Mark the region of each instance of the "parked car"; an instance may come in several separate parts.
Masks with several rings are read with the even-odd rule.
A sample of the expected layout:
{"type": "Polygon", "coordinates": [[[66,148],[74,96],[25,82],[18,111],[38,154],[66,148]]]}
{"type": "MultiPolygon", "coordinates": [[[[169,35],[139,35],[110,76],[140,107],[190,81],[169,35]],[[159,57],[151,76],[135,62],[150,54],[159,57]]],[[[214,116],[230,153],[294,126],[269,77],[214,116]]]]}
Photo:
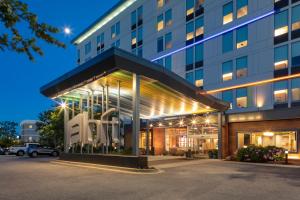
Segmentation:
{"type": "Polygon", "coordinates": [[[30,157],[37,157],[39,155],[47,155],[55,157],[59,156],[59,150],[45,146],[39,145],[31,145],[28,149],[28,151],[27,152],[30,157]]]}
{"type": "Polygon", "coordinates": [[[9,153],[8,148],[1,148],[0,146],[0,155],[8,155],[9,153]]]}
{"type": "Polygon", "coordinates": [[[33,145],[39,145],[39,143],[26,143],[23,145],[15,145],[10,147],[9,150],[9,154],[13,154],[17,156],[24,156],[28,150],[28,148],[32,146],[33,145]]]}

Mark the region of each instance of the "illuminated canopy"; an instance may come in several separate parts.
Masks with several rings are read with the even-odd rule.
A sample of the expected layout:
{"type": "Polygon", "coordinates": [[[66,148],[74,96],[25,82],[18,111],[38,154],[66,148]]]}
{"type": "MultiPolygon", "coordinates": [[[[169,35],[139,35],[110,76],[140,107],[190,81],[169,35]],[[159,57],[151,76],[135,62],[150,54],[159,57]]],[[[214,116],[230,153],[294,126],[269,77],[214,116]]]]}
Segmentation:
{"type": "Polygon", "coordinates": [[[131,114],[132,110],[132,90],[133,74],[140,75],[140,114],[142,118],[153,118],[167,116],[194,114],[198,114],[217,111],[224,111],[228,109],[229,104],[217,99],[196,87],[171,71],[165,69],[161,66],[117,48],[111,48],[103,53],[46,85],[41,88],[41,93],[50,98],[63,98],[76,99],[92,94],[101,96],[103,86],[109,85],[109,98],[111,107],[116,107],[118,88],[118,82],[120,83],[121,109],[123,113],[131,114]]]}

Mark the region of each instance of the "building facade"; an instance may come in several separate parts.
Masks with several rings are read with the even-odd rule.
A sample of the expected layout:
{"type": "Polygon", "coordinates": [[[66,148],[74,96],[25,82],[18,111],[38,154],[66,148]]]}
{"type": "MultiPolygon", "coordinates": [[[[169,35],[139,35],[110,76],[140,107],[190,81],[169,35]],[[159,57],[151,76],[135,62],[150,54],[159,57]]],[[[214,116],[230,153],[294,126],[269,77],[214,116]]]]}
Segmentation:
{"type": "Polygon", "coordinates": [[[287,149],[295,157],[299,156],[300,140],[300,74],[300,0],[222,0],[218,1],[210,0],[129,0],[121,1],[72,41],[77,46],[77,64],[82,64],[113,46],[120,48],[144,58],[160,64],[165,68],[179,75],[208,93],[231,104],[231,108],[226,113],[225,122],[223,126],[224,156],[232,154],[239,148],[251,144],[266,146],[273,145],[287,149]]]}
{"type": "Polygon", "coordinates": [[[34,120],[25,120],[20,123],[21,130],[20,128],[20,138],[22,142],[38,142],[40,138],[39,132],[37,130],[37,125],[38,121],[34,120]]]}

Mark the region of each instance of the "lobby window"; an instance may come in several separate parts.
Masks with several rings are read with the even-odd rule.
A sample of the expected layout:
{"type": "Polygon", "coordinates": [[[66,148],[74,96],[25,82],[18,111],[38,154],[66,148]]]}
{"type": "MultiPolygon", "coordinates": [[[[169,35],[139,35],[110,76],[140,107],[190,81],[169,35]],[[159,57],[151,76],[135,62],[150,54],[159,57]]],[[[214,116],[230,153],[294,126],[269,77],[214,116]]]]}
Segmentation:
{"type": "Polygon", "coordinates": [[[111,27],[111,38],[113,39],[120,34],[120,22],[117,22],[116,24],[111,27]]]}
{"type": "Polygon", "coordinates": [[[204,47],[203,43],[201,44],[199,44],[195,46],[195,68],[198,68],[203,66],[203,61],[204,47]]]}
{"type": "Polygon", "coordinates": [[[300,37],[300,5],[293,7],[292,10],[292,39],[294,39],[300,37]]]}
{"type": "Polygon", "coordinates": [[[223,25],[227,24],[233,21],[233,2],[231,2],[223,6],[223,25]]]}
{"type": "Polygon", "coordinates": [[[89,55],[87,54],[91,53],[92,48],[91,47],[91,42],[87,42],[89,43],[85,44],[85,55],[89,55]]]}
{"type": "Polygon", "coordinates": [[[200,41],[199,40],[203,39],[204,31],[204,22],[203,17],[201,17],[195,20],[195,30],[196,28],[195,33],[196,41],[200,41]]]}
{"type": "Polygon", "coordinates": [[[162,14],[158,16],[157,19],[157,31],[161,31],[164,27],[164,19],[163,14],[162,14]]]}
{"type": "Polygon", "coordinates": [[[165,49],[171,49],[172,47],[172,33],[171,32],[165,35],[165,49]]]}
{"type": "Polygon", "coordinates": [[[245,27],[242,27],[238,29],[237,28],[236,37],[236,48],[238,49],[248,46],[248,26],[243,26],[245,27]]]}
{"type": "Polygon", "coordinates": [[[137,16],[138,22],[138,26],[141,26],[143,23],[143,6],[140,6],[137,10],[137,16]]]}
{"type": "Polygon", "coordinates": [[[292,68],[291,70],[293,74],[298,73],[300,72],[300,42],[294,42],[296,43],[292,43],[292,68]]]}
{"type": "Polygon", "coordinates": [[[231,61],[229,61],[222,64],[222,78],[223,82],[228,81],[233,79],[233,62],[231,61]]]}
{"type": "Polygon", "coordinates": [[[288,24],[288,10],[285,10],[285,11],[275,14],[275,19],[274,26],[275,30],[274,31],[274,44],[277,44],[283,42],[288,41],[288,29],[289,31],[288,24]]]}
{"type": "Polygon", "coordinates": [[[239,78],[246,77],[248,72],[248,57],[246,56],[244,57],[238,58],[236,61],[236,77],[239,78]]]}
{"type": "Polygon", "coordinates": [[[195,7],[194,9],[195,4],[195,0],[186,0],[186,21],[188,21],[192,19],[193,19],[194,15],[195,7]]]}
{"type": "Polygon", "coordinates": [[[186,73],[186,80],[192,84],[194,84],[194,77],[192,76],[194,76],[193,72],[188,72],[190,73],[186,73]]]}
{"type": "Polygon", "coordinates": [[[233,50],[233,32],[231,32],[224,34],[222,37],[222,49],[223,53],[225,53],[229,52],[233,50]]]}
{"type": "Polygon", "coordinates": [[[195,83],[196,87],[203,87],[203,80],[204,76],[203,73],[203,69],[198,69],[196,70],[195,71],[195,83]]]}
{"type": "Polygon", "coordinates": [[[233,99],[233,91],[231,90],[226,91],[222,92],[222,100],[227,102],[230,103],[230,109],[232,109],[233,99]]]}
{"type": "Polygon", "coordinates": [[[166,57],[165,58],[165,63],[164,64],[166,65],[164,65],[167,70],[172,71],[172,56],[168,56],[166,57]]]}
{"type": "Polygon", "coordinates": [[[248,13],[248,0],[237,0],[237,18],[240,18],[246,16],[248,13]]]}
{"type": "Polygon", "coordinates": [[[165,25],[166,27],[170,27],[172,24],[172,9],[169,9],[169,10],[165,12],[165,25]]]}
{"type": "Polygon", "coordinates": [[[274,85],[274,103],[277,104],[286,104],[288,101],[288,82],[286,81],[281,81],[279,82],[275,82],[274,85]]]}
{"type": "Polygon", "coordinates": [[[300,102],[300,78],[295,78],[297,79],[292,79],[292,83],[291,81],[292,87],[292,102],[300,102]]]}
{"type": "Polygon", "coordinates": [[[157,51],[158,53],[164,51],[164,40],[163,36],[162,36],[158,38],[157,41],[157,51]]]}
{"type": "Polygon", "coordinates": [[[193,43],[194,35],[194,21],[190,22],[186,25],[186,41],[187,45],[193,43]]]}
{"type": "Polygon", "coordinates": [[[104,50],[104,33],[101,33],[101,34],[97,36],[97,54],[102,53],[104,50]]]}
{"type": "Polygon", "coordinates": [[[248,92],[247,88],[239,88],[241,89],[237,89],[236,92],[236,99],[237,107],[240,108],[246,108],[248,104],[248,100],[247,93],[248,92]]]}
{"type": "Polygon", "coordinates": [[[192,70],[193,69],[194,55],[194,49],[195,48],[191,47],[187,49],[186,50],[186,71],[192,70]]]}

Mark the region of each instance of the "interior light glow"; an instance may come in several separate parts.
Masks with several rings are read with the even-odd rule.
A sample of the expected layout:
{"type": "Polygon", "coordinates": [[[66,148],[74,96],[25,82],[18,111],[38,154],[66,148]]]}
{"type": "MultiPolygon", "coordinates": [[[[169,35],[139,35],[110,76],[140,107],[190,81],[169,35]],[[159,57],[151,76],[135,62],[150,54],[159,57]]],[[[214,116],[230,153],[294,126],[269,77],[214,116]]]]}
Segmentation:
{"type": "Polygon", "coordinates": [[[151,60],[153,62],[169,56],[182,51],[189,48],[194,46],[198,44],[200,44],[213,39],[227,33],[244,26],[255,22],[262,19],[270,16],[274,14],[276,12],[273,10],[257,17],[240,24],[236,26],[234,26],[230,28],[212,35],[205,38],[199,41],[189,45],[183,47],[175,50],[173,51],[158,57],[151,60]]]}
{"type": "Polygon", "coordinates": [[[263,135],[267,137],[273,137],[274,135],[274,133],[272,132],[264,132],[263,135]]]}

